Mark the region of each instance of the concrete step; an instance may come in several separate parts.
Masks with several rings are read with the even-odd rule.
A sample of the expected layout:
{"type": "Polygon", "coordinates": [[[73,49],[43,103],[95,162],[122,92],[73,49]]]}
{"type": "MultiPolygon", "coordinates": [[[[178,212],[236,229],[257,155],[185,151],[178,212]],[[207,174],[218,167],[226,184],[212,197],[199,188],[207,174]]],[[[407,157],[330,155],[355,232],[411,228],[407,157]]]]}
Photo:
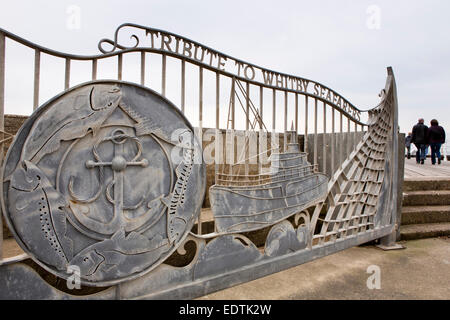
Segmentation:
{"type": "Polygon", "coordinates": [[[402,214],[401,223],[402,225],[431,223],[450,222],[450,205],[445,206],[406,206],[402,207],[402,214]]]}
{"type": "Polygon", "coordinates": [[[417,206],[450,205],[450,190],[438,190],[434,191],[428,190],[426,191],[404,191],[403,196],[403,206],[417,206]]]}
{"type": "Polygon", "coordinates": [[[418,177],[412,178],[405,178],[403,185],[403,191],[420,191],[443,190],[450,190],[450,178],[444,177],[432,177],[434,178],[426,177],[422,178],[418,177]]]}
{"type": "Polygon", "coordinates": [[[411,240],[427,238],[443,236],[450,236],[450,222],[446,222],[444,223],[437,223],[417,224],[405,225],[400,227],[401,240],[411,240]]]}

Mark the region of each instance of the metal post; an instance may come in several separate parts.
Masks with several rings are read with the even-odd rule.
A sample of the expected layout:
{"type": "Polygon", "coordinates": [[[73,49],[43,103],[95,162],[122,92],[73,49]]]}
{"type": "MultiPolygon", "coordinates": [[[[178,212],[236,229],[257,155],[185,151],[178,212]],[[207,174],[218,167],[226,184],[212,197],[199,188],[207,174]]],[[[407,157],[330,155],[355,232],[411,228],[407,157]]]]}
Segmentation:
{"type": "Polygon", "coordinates": [[[276,124],[276,91],[277,90],[273,89],[273,101],[272,118],[272,131],[275,132],[276,124]]]}
{"type": "Polygon", "coordinates": [[[295,97],[295,121],[294,119],[295,125],[295,130],[298,135],[298,95],[296,92],[295,97]]]}
{"type": "Polygon", "coordinates": [[[321,172],[327,173],[326,158],[326,136],[326,104],[327,103],[323,102],[323,156],[322,154],[323,160],[323,171],[321,172]]]}
{"type": "MultiPolygon", "coordinates": [[[[202,122],[203,116],[203,68],[199,66],[199,124],[198,135],[200,146],[202,146],[203,134],[203,126],[202,122]]],[[[198,217],[198,234],[202,234],[202,215],[201,210],[198,217]]],[[[164,58],[164,73],[165,75],[165,55],[164,58]]],[[[165,76],[164,74],[164,78],[165,80],[165,76]]],[[[165,84],[164,87],[165,89],[165,84]]]]}
{"type": "Polygon", "coordinates": [[[314,107],[314,160],[313,162],[315,167],[318,163],[318,138],[317,134],[318,120],[317,113],[318,115],[318,100],[316,99],[314,99],[315,104],[314,107]]]}
{"type": "Polygon", "coordinates": [[[144,51],[142,52],[141,53],[141,85],[145,85],[145,72],[146,56],[144,51]]]}
{"type": "Polygon", "coordinates": [[[183,59],[181,62],[181,109],[182,113],[185,113],[185,62],[183,59]]]}
{"type": "Polygon", "coordinates": [[[164,53],[162,56],[162,74],[161,89],[161,93],[165,98],[166,88],[166,56],[164,53]]]}
{"type": "Polygon", "coordinates": [[[215,173],[217,173],[219,168],[220,160],[220,156],[223,152],[223,150],[219,151],[220,145],[220,140],[218,139],[221,139],[220,132],[219,127],[220,129],[220,74],[216,72],[216,109],[215,140],[215,173]]]}
{"type": "Polygon", "coordinates": [[[232,106],[231,115],[231,129],[235,130],[235,96],[236,92],[235,90],[236,84],[236,80],[233,76],[232,83],[232,91],[231,108],[232,106]]]}
{"type": "Polygon", "coordinates": [[[259,110],[261,121],[260,120],[259,125],[260,129],[262,129],[263,121],[263,88],[264,87],[260,86],[260,110],[259,110]]]}
{"type": "Polygon", "coordinates": [[[216,73],[216,129],[219,129],[220,125],[220,74],[218,73],[216,73]]]}
{"type": "Polygon", "coordinates": [[[199,125],[200,129],[202,128],[203,110],[203,68],[201,67],[199,67],[199,125]]]}
{"type": "Polygon", "coordinates": [[[305,95],[305,127],[304,144],[304,152],[308,153],[308,96],[305,95]]]}
{"type": "Polygon", "coordinates": [[[123,61],[123,56],[124,55],[120,54],[118,56],[118,80],[122,80],[123,61]]]}
{"type": "Polygon", "coordinates": [[[35,51],[34,70],[34,86],[33,105],[33,110],[37,109],[39,105],[39,99],[40,71],[40,51],[36,49],[35,51]]]}
{"type": "Polygon", "coordinates": [[[66,91],[70,86],[70,74],[71,60],[68,58],[66,58],[65,63],[65,83],[64,87],[66,91]]]}
{"type": "Polygon", "coordinates": [[[349,142],[350,138],[351,127],[350,122],[350,118],[347,118],[347,134],[348,132],[347,139],[347,150],[348,156],[351,152],[352,148],[349,142]]]}
{"type": "Polygon", "coordinates": [[[248,137],[249,133],[250,119],[250,85],[248,81],[246,84],[246,129],[244,137],[245,144],[245,162],[244,169],[245,175],[249,175],[249,159],[248,161],[249,156],[248,137]]]}
{"type": "Polygon", "coordinates": [[[343,114],[344,113],[340,112],[340,138],[341,144],[339,150],[340,148],[339,155],[340,159],[339,160],[340,166],[342,165],[344,157],[344,144],[343,127],[343,114]]]}
{"type": "Polygon", "coordinates": [[[259,124],[258,143],[258,165],[259,171],[257,172],[261,173],[262,171],[262,161],[261,156],[262,158],[262,152],[267,152],[265,149],[264,151],[262,147],[263,135],[263,129],[262,131],[263,125],[263,96],[264,90],[262,86],[260,86],[260,91],[259,95],[260,101],[259,109],[260,119],[259,124]]]}
{"type": "Polygon", "coordinates": [[[93,59],[92,62],[92,80],[96,80],[97,78],[97,59],[93,59]]]}
{"type": "Polygon", "coordinates": [[[284,93],[284,132],[283,137],[284,137],[283,141],[284,147],[284,152],[286,152],[287,148],[287,134],[286,134],[288,122],[287,118],[288,112],[288,95],[286,90],[284,93]]]}
{"type": "Polygon", "coordinates": [[[331,175],[333,176],[335,172],[335,109],[333,108],[331,108],[332,112],[332,126],[331,145],[331,175]]]}

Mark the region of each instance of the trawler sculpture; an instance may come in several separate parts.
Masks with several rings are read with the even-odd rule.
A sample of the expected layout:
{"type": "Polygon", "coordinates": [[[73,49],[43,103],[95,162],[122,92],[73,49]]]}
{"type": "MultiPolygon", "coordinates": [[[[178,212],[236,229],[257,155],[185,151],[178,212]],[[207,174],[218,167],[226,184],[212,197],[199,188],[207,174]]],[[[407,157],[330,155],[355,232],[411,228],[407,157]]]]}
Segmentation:
{"type": "MultiPolygon", "coordinates": [[[[2,212],[8,228],[25,254],[6,258],[2,256],[3,238],[0,234],[0,299],[189,299],[261,277],[376,239],[386,248],[395,247],[399,215],[399,172],[398,112],[396,86],[392,68],[388,68],[386,84],[380,95],[380,103],[366,112],[359,109],[335,91],[315,81],[266,69],[237,59],[176,34],[135,24],[122,24],[116,31],[113,40],[104,39],[99,42],[100,55],[82,56],[62,53],[36,45],[0,28],[0,114],[2,118],[4,104],[6,39],[35,50],[33,113],[19,130],[10,146],[1,171],[1,194],[2,212]],[[284,94],[284,127],[277,132],[285,132],[283,152],[271,150],[269,171],[251,175],[220,171],[220,136],[225,135],[234,158],[236,121],[235,94],[239,89],[243,94],[243,99],[238,98],[245,115],[246,132],[259,126],[261,139],[266,94],[272,94],[272,134],[283,109],[277,102],[284,94]],[[215,75],[215,176],[202,156],[203,136],[191,134],[203,131],[205,69],[215,75]],[[40,58],[41,52],[65,61],[65,91],[39,106],[40,58]],[[194,128],[187,116],[186,82],[193,79],[186,74],[198,66],[198,128],[194,128]],[[171,103],[166,96],[168,59],[180,62],[180,104],[171,103]],[[161,85],[157,92],[148,88],[146,61],[148,54],[161,56],[161,85]],[[125,55],[140,53],[140,84],[122,81],[125,55]],[[70,80],[72,61],[92,62],[92,81],[75,85],[70,80]],[[117,80],[97,80],[99,60],[117,58],[117,80]],[[226,131],[220,120],[224,82],[231,84],[231,96],[226,131]],[[207,185],[213,218],[207,221],[201,209],[207,185]],[[126,30],[131,31],[132,46],[123,45],[119,35],[126,30]],[[322,133],[318,125],[319,104],[323,104],[322,133]],[[299,128],[303,128],[303,145],[298,144],[299,128]],[[291,130],[287,128],[289,116],[294,121],[291,130]],[[73,284],[82,284],[82,291],[74,289],[73,284]]],[[[160,72],[151,65],[151,72],[160,72]]]]}
{"type": "Polygon", "coordinates": [[[300,151],[296,132],[291,127],[291,131],[286,132],[290,137],[290,142],[285,153],[271,153],[271,162],[270,173],[266,174],[261,173],[253,176],[216,173],[216,184],[209,188],[210,202],[216,225],[217,233],[230,233],[254,231],[272,225],[321,202],[326,198],[328,178],[325,174],[317,172],[314,167],[307,160],[307,154],[300,151]]]}

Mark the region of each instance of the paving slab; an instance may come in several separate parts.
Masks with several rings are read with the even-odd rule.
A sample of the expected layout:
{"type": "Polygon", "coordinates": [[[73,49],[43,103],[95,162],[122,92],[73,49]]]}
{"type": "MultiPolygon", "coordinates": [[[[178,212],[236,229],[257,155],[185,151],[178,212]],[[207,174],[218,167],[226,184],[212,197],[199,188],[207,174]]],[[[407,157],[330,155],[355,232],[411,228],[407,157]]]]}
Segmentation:
{"type": "Polygon", "coordinates": [[[450,161],[442,161],[441,165],[435,164],[437,165],[431,165],[431,159],[428,157],[423,165],[417,164],[415,158],[405,159],[405,164],[404,175],[405,179],[409,178],[428,177],[433,178],[440,177],[445,177],[448,179],[450,176],[450,161]]]}
{"type": "Polygon", "coordinates": [[[202,300],[255,299],[281,300],[314,299],[320,300],[331,299],[425,299],[450,299],[450,238],[446,237],[399,242],[407,247],[402,250],[384,251],[373,246],[362,246],[351,248],[311,262],[243,284],[201,297],[202,300]],[[370,266],[378,266],[380,271],[380,289],[368,289],[367,284],[368,278],[374,274],[366,272],[370,266]]]}

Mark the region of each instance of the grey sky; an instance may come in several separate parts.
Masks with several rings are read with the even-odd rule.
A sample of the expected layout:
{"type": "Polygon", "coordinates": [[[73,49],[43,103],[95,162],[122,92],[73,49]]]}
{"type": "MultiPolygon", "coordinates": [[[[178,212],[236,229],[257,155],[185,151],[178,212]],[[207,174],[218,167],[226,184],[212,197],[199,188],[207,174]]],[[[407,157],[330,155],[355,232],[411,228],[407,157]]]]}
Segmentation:
{"type": "MultiPolygon", "coordinates": [[[[450,129],[449,103],[450,99],[450,23],[448,17],[450,2],[446,1],[231,1],[68,1],[42,1],[3,1],[0,13],[0,27],[36,43],[59,51],[82,54],[98,54],[97,43],[102,38],[112,38],[117,26],[127,21],[170,31],[187,37],[235,57],[270,69],[316,80],[340,93],[356,106],[364,110],[378,103],[377,93],[384,87],[387,66],[393,66],[397,81],[401,132],[407,132],[420,116],[427,122],[436,117],[446,129],[450,129]],[[76,30],[67,29],[67,7],[76,4],[81,10],[81,28],[76,30]],[[380,10],[380,29],[371,29],[366,25],[371,15],[366,12],[370,5],[376,5],[380,10]]],[[[7,107],[6,112],[25,113],[21,110],[7,107]]]]}

